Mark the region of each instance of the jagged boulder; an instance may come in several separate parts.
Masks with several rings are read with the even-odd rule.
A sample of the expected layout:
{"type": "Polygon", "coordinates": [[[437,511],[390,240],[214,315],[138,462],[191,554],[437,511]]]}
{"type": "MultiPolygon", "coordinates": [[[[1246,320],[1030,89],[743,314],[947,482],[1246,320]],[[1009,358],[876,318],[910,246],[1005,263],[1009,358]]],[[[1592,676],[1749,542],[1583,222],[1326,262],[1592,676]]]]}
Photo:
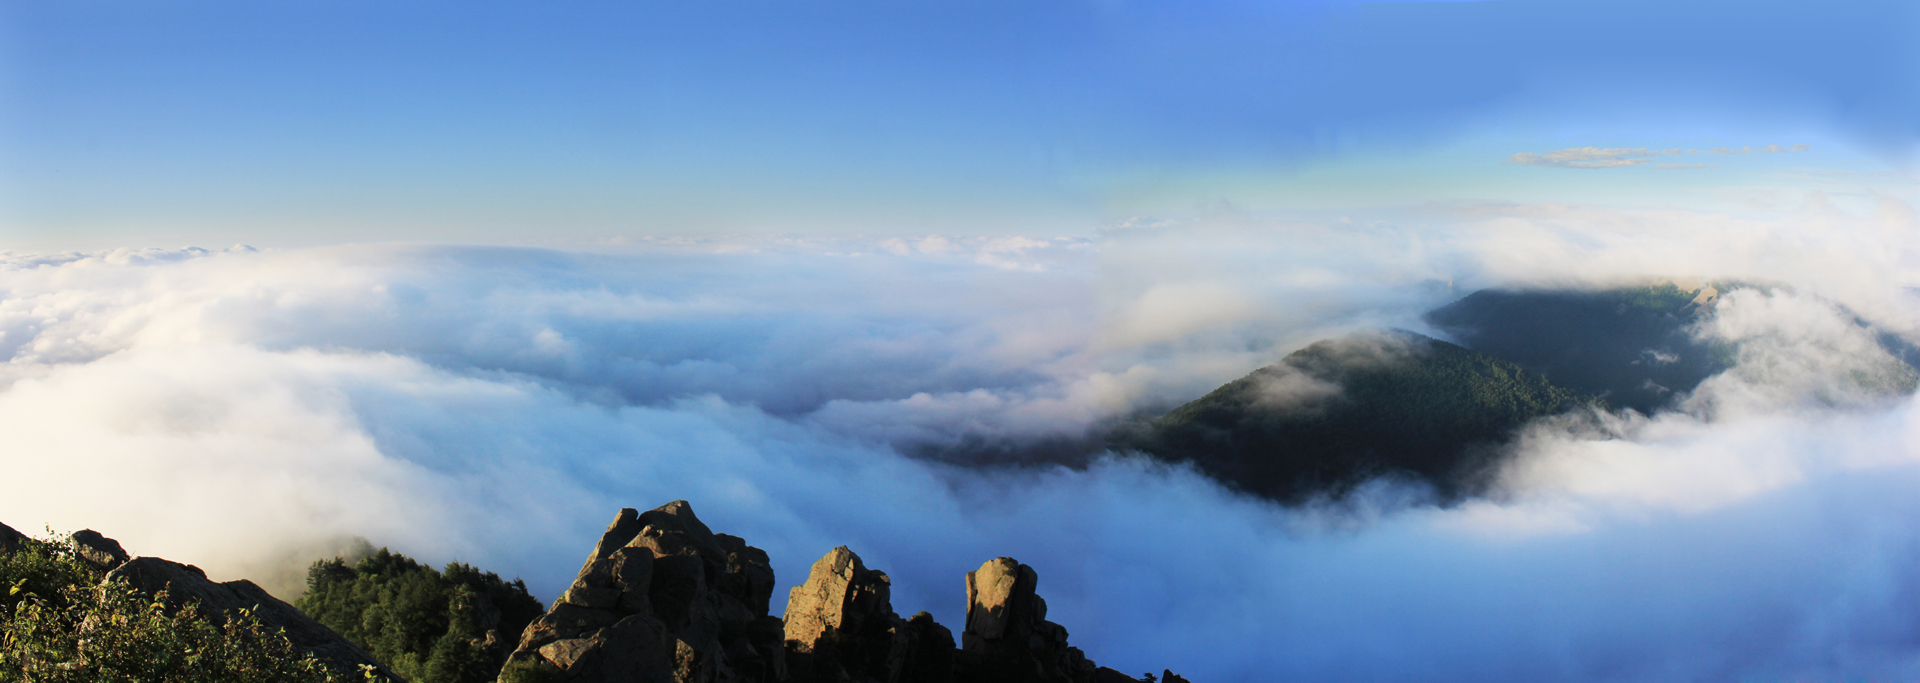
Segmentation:
{"type": "Polygon", "coordinates": [[[785,614],[785,632],[790,680],[800,683],[951,682],[953,641],[950,631],[934,622],[929,614],[921,611],[912,621],[900,618],[890,605],[890,580],[884,572],[866,568],[858,556],[843,545],[832,550],[813,565],[807,582],[791,590],[785,614]]]}
{"type": "Polygon", "coordinates": [[[621,510],[601,538],[568,591],[525,631],[500,680],[509,681],[524,672],[561,681],[778,682],[786,678],[782,622],[767,614],[775,579],[766,554],[737,537],[714,533],[699,521],[686,501],[676,501],[642,514],[631,508],[621,510]]]}
{"type": "Polygon", "coordinates": [[[934,621],[930,613],[921,610],[907,620],[909,646],[906,658],[901,668],[900,682],[933,683],[949,683],[955,680],[956,668],[955,658],[956,644],[950,629],[934,621]]]}
{"type": "Polygon", "coordinates": [[[985,562],[980,569],[967,573],[967,617],[958,666],[961,680],[998,681],[1010,683],[1090,683],[1097,667],[1079,649],[1068,645],[1066,628],[1046,620],[1046,602],[1036,594],[1037,574],[1032,568],[1005,556],[985,562]]]}
{"type": "Polygon", "coordinates": [[[113,570],[129,560],[130,556],[117,541],[90,529],[85,529],[73,533],[70,537],[74,544],[78,557],[102,571],[113,570]]]}
{"type": "MultiPolygon", "coordinates": [[[[178,610],[194,604],[201,617],[216,624],[224,624],[234,610],[249,609],[262,624],[281,629],[296,648],[331,662],[342,671],[359,672],[361,665],[372,666],[390,679],[399,680],[370,655],[331,629],[269,594],[251,581],[213,582],[197,567],[152,557],[136,557],[122,562],[105,576],[105,581],[122,581],[148,594],[166,590],[169,608],[178,610]]],[[[116,549],[119,543],[106,539],[116,549]]]]}
{"type": "Polygon", "coordinates": [[[764,552],[731,535],[712,533],[681,500],[645,513],[623,508],[607,528],[567,592],[525,630],[499,681],[771,683],[1118,683],[1140,681],[1111,669],[1097,668],[1079,649],[1068,646],[1066,629],[1046,620],[1046,604],[1036,593],[1037,573],[1009,558],[995,558],[967,576],[967,623],[962,649],[956,649],[954,634],[925,611],[903,620],[890,604],[891,581],[884,572],[870,569],[847,547],[834,548],[813,565],[805,582],[790,590],[784,619],[768,615],[775,578],[764,552]]]}

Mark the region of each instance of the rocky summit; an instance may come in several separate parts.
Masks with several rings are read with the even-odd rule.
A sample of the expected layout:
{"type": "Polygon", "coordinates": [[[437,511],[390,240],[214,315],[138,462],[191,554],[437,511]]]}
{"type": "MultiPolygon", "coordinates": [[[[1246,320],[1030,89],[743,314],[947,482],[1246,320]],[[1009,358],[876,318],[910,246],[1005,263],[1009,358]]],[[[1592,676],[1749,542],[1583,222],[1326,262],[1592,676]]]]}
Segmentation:
{"type": "MultiPolygon", "coordinates": [[[[1010,558],[994,558],[966,576],[967,622],[957,649],[952,632],[924,611],[903,619],[891,607],[889,576],[867,566],[847,547],[834,548],[813,565],[805,581],[789,591],[784,619],[768,615],[775,580],[766,554],[737,537],[714,533],[696,518],[689,503],[679,500],[645,513],[623,508],[588,557],[571,588],[527,629],[499,679],[504,683],[523,681],[725,683],[1118,683],[1141,680],[1096,665],[1068,642],[1067,629],[1046,619],[1046,603],[1037,595],[1038,573],[1010,558]]],[[[1162,681],[1185,681],[1165,670],[1162,681]]]]}
{"type": "Polygon", "coordinates": [[[737,537],[712,532],[696,518],[687,502],[677,501],[644,513],[624,508],[606,530],[568,591],[528,627],[502,673],[502,679],[591,681],[778,681],[786,679],[782,622],[767,615],[774,579],[766,554],[737,537]]]}

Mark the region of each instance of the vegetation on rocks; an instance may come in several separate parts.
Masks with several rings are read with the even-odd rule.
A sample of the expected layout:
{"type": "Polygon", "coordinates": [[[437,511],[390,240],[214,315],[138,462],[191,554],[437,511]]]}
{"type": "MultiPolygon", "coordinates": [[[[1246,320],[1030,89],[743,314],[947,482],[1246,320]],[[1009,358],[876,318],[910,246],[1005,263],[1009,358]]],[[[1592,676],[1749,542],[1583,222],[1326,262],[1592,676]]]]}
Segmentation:
{"type": "Polygon", "coordinates": [[[226,614],[223,624],[209,621],[193,606],[171,609],[165,592],[149,595],[122,581],[102,581],[102,573],[78,557],[72,544],[49,540],[24,539],[10,552],[0,553],[0,580],[5,586],[4,610],[0,610],[0,681],[138,681],[158,683],[284,681],[294,683],[347,681],[360,678],[333,669],[313,655],[298,651],[280,629],[268,627],[246,609],[226,614]]]}

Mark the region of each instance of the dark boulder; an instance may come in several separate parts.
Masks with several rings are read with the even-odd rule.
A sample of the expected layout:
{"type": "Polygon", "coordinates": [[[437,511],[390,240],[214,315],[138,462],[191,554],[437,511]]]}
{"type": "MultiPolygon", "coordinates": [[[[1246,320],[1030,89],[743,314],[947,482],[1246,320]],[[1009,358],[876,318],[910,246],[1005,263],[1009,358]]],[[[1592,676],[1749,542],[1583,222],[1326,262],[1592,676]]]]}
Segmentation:
{"type": "Polygon", "coordinates": [[[70,538],[74,543],[78,556],[101,571],[113,570],[129,560],[130,556],[116,540],[105,537],[92,529],[84,529],[72,534],[70,538]]]}
{"type": "Polygon", "coordinates": [[[0,524],[0,554],[12,553],[20,549],[30,539],[25,535],[4,524],[0,524]]]}

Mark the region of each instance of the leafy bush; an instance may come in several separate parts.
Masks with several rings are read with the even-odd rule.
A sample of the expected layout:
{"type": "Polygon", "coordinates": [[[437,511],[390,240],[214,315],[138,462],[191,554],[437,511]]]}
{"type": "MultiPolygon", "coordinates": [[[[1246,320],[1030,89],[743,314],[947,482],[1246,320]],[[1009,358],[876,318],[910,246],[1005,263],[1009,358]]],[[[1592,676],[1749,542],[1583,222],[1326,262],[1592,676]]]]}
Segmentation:
{"type": "Polygon", "coordinates": [[[24,549],[0,556],[0,580],[7,584],[7,606],[0,613],[0,681],[140,681],[156,683],[344,682],[349,679],[310,654],[298,651],[280,630],[267,627],[245,609],[228,615],[224,626],[203,621],[193,605],[169,612],[164,592],[151,596],[118,581],[101,584],[92,570],[74,557],[72,546],[52,541],[29,541],[24,549]]]}
{"type": "MultiPolygon", "coordinates": [[[[64,604],[63,590],[71,587],[96,584],[102,577],[77,557],[71,545],[59,542],[27,539],[21,552],[0,553],[0,601],[0,615],[9,614],[23,600],[37,598],[57,604],[64,604]]],[[[50,538],[57,536],[49,529],[47,533],[50,538]]]]}
{"type": "Polygon", "coordinates": [[[544,611],[519,579],[507,583],[493,573],[455,562],[439,571],[384,548],[351,564],[340,558],[316,562],[309,568],[308,589],[295,606],[385,662],[393,671],[415,683],[475,683],[494,680],[523,629],[544,611]]]}

